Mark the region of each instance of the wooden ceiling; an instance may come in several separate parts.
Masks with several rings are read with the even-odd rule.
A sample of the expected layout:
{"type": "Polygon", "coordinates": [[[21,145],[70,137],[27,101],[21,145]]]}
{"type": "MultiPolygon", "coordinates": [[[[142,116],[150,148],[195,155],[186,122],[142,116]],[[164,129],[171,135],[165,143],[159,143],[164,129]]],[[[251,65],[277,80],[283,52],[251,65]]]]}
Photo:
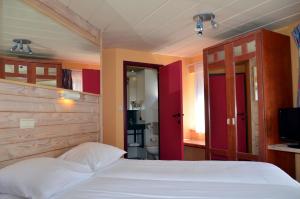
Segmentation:
{"type": "MultiPolygon", "coordinates": [[[[122,48],[146,51],[154,53],[189,57],[202,53],[202,49],[223,40],[248,31],[263,27],[271,29],[278,28],[300,19],[300,0],[253,0],[249,1],[243,0],[83,0],[57,0],[56,2],[71,10],[92,26],[103,31],[103,48],[122,48]],[[194,31],[193,15],[203,12],[214,12],[220,27],[216,30],[212,29],[209,24],[205,24],[205,31],[203,37],[198,37],[194,31]]],[[[0,51],[7,51],[10,47],[12,38],[24,38],[33,40],[32,47],[33,51],[45,56],[73,60],[79,60],[88,62],[99,63],[99,53],[98,46],[66,28],[52,19],[42,14],[21,0],[0,0],[1,15],[0,20],[0,51]]]]}
{"type": "Polygon", "coordinates": [[[104,31],[104,38],[103,43],[105,48],[123,48],[150,51],[156,53],[183,56],[192,56],[201,53],[203,48],[211,45],[218,41],[262,27],[272,29],[283,26],[292,22],[300,19],[300,0],[83,0],[58,0],[88,21],[88,22],[104,31]],[[212,30],[209,24],[205,24],[205,32],[202,38],[197,37],[194,32],[194,23],[192,19],[193,15],[203,12],[214,12],[220,25],[219,30],[212,30]]]}

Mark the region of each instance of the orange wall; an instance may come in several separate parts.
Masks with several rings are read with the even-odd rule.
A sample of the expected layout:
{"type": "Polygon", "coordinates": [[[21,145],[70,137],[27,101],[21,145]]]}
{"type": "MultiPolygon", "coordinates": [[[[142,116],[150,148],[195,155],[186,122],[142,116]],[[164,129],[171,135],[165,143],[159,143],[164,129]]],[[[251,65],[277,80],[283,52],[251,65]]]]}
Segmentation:
{"type": "Polygon", "coordinates": [[[77,70],[86,69],[98,69],[98,70],[100,69],[100,65],[99,64],[91,63],[78,62],[70,61],[63,60],[62,63],[63,68],[66,69],[73,69],[77,70]]]}
{"type": "Polygon", "coordinates": [[[103,112],[102,110],[103,118],[103,142],[108,144],[115,145],[116,145],[116,125],[117,127],[116,116],[117,111],[116,94],[117,90],[116,85],[116,50],[114,49],[110,49],[108,50],[104,50],[102,54],[103,58],[102,77],[102,96],[103,96],[102,100],[103,112]]]}
{"type": "Polygon", "coordinates": [[[291,46],[291,55],[292,71],[293,87],[294,105],[295,106],[296,106],[297,98],[298,78],[299,70],[299,58],[298,49],[294,40],[293,35],[292,37],[292,32],[295,27],[300,24],[300,20],[282,28],[274,30],[276,32],[290,36],[291,46]]]}
{"type": "Polygon", "coordinates": [[[183,61],[183,109],[185,115],[184,118],[184,130],[185,138],[191,129],[189,122],[193,119],[189,111],[193,105],[189,102],[192,92],[195,92],[191,88],[191,84],[195,84],[189,77],[189,72],[187,67],[185,67],[188,63],[193,63],[194,59],[192,58],[186,58],[154,54],[147,52],[124,49],[104,49],[103,54],[103,65],[102,69],[103,73],[103,121],[103,127],[104,143],[114,145],[120,148],[124,148],[124,130],[123,103],[123,61],[129,61],[149,63],[165,65],[179,60],[183,61]]]}

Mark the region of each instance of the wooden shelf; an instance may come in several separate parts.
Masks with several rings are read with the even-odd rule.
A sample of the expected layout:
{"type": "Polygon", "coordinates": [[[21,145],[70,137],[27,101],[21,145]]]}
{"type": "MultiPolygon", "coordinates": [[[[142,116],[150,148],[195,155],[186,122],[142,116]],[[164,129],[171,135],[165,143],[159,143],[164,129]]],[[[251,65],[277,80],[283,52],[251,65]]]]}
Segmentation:
{"type": "Polygon", "coordinates": [[[275,144],[273,145],[268,145],[268,149],[271,150],[281,151],[286,152],[296,153],[300,154],[300,149],[288,147],[287,145],[289,144],[275,144]]]}
{"type": "Polygon", "coordinates": [[[194,147],[201,148],[205,149],[205,141],[203,140],[196,140],[188,139],[184,139],[184,144],[185,146],[194,147]]]}

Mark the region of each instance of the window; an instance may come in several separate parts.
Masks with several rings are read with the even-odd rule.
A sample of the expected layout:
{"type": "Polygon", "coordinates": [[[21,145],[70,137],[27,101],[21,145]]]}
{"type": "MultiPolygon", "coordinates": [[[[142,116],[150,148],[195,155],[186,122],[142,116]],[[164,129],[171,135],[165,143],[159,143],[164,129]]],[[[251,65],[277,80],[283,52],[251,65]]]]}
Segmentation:
{"type": "Polygon", "coordinates": [[[73,90],[82,92],[83,88],[82,90],[82,71],[78,70],[72,70],[72,78],[73,86],[73,90]]]}
{"type": "Polygon", "coordinates": [[[205,131],[205,113],[204,94],[204,85],[203,64],[198,64],[196,65],[195,66],[195,111],[195,129],[196,133],[204,133],[205,131]]]}

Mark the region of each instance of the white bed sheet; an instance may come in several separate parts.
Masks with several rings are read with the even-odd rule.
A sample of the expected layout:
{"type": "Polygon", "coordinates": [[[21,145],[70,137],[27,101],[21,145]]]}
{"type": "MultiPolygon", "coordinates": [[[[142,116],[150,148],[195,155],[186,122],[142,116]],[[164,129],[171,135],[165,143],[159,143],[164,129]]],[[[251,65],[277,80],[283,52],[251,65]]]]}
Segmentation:
{"type": "Polygon", "coordinates": [[[0,194],[0,199],[25,199],[23,198],[19,197],[6,194],[0,194]]]}
{"type": "Polygon", "coordinates": [[[55,195],[50,199],[98,199],[102,198],[109,199],[119,199],[123,198],[140,199],[169,198],[192,199],[196,198],[201,199],[212,199],[221,198],[236,199],[240,198],[251,199],[269,198],[276,199],[300,199],[300,185],[286,174],[278,168],[270,164],[254,162],[234,162],[212,161],[185,162],[179,161],[154,161],[126,160],[122,159],[109,167],[98,171],[92,178],[62,193],[55,195]]]}

